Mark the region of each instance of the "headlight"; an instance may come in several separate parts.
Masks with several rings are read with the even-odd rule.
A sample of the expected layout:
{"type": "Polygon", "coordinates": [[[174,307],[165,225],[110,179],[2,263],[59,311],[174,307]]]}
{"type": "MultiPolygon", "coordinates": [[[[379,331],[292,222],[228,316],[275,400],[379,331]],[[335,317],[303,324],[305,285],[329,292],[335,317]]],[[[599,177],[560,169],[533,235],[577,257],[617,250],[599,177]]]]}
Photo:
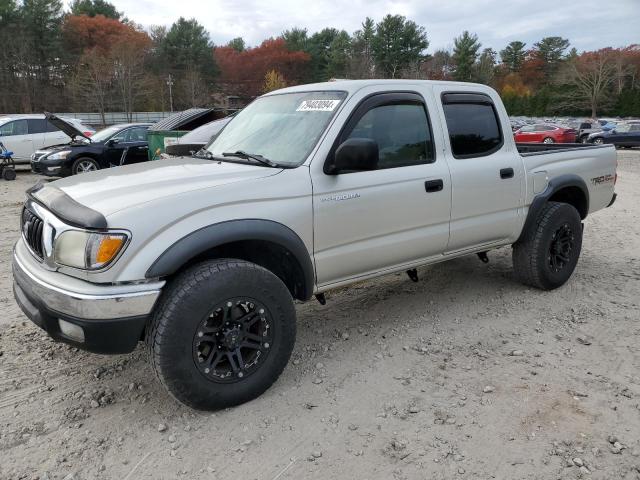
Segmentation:
{"type": "Polygon", "coordinates": [[[96,270],[104,267],[114,260],[122,250],[126,244],[128,237],[125,233],[97,233],[74,230],[69,230],[64,232],[55,240],[54,249],[54,261],[58,264],[88,270],[96,270]]]}
{"type": "Polygon", "coordinates": [[[47,160],[63,160],[67,158],[67,157],[71,152],[71,150],[65,150],[57,152],[51,154],[46,157],[47,160]]]}

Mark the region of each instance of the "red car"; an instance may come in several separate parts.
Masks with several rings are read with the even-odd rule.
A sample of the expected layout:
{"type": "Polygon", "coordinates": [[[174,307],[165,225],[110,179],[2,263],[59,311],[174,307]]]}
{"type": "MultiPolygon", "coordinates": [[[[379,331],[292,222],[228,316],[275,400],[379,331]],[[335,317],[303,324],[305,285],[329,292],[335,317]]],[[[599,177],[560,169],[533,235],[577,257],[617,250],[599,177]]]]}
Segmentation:
{"type": "Polygon", "coordinates": [[[577,131],[574,129],[561,127],[553,125],[541,124],[536,124],[532,125],[526,125],[514,132],[514,136],[516,143],[576,143],[577,131]]]}

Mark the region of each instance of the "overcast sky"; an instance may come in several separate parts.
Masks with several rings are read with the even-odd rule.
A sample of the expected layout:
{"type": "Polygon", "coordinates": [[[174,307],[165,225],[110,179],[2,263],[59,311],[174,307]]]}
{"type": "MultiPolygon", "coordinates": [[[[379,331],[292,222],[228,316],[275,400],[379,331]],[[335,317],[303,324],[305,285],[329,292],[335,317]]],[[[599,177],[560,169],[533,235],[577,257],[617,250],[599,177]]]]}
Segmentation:
{"type": "Polygon", "coordinates": [[[255,46],[266,38],[279,35],[282,31],[296,26],[308,29],[310,33],[328,27],[344,29],[351,33],[358,29],[367,15],[378,21],[387,13],[403,15],[425,27],[430,41],[429,52],[453,46],[453,38],[465,30],[477,33],[482,44],[499,50],[512,40],[523,40],[529,46],[544,36],[561,36],[569,39],[579,51],[596,49],[607,46],[618,47],[640,42],[640,0],[350,0],[346,1],[310,0],[111,0],[127,17],[143,25],[169,25],[181,16],[188,18],[195,17],[209,31],[214,44],[221,45],[238,36],[243,37],[249,46],[255,46]]]}

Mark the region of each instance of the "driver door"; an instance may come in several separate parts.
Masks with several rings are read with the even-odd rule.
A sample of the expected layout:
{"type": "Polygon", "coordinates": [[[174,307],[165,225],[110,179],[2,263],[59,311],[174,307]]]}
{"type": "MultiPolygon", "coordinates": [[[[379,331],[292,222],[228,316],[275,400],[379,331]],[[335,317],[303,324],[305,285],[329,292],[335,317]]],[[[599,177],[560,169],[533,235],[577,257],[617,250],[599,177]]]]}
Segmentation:
{"type": "Polygon", "coordinates": [[[400,268],[443,253],[448,243],[451,194],[451,185],[448,167],[445,160],[437,152],[424,98],[417,93],[391,92],[367,97],[357,106],[337,139],[326,161],[331,162],[337,146],[348,139],[363,138],[374,140],[378,147],[377,169],[365,171],[327,173],[320,169],[313,173],[314,249],[318,285],[322,287],[381,272],[400,268]]]}
{"type": "Polygon", "coordinates": [[[147,131],[148,127],[133,127],[125,129],[112,137],[107,143],[107,149],[105,154],[110,167],[136,163],[148,160],[147,154],[148,150],[147,135],[147,131]]]}
{"type": "Polygon", "coordinates": [[[123,164],[130,164],[143,162],[148,160],[148,144],[147,137],[148,127],[145,126],[141,127],[135,127],[128,130],[125,138],[126,152],[123,164]]]}

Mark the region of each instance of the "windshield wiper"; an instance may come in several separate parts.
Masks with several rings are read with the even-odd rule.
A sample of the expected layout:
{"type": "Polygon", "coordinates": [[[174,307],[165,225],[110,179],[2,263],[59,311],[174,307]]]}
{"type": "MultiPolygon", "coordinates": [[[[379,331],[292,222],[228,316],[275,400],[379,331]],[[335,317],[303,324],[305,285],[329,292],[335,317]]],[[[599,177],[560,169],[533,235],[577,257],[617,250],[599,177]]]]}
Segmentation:
{"type": "Polygon", "coordinates": [[[243,159],[251,159],[256,161],[267,166],[275,168],[287,168],[287,166],[282,165],[262,156],[262,155],[248,153],[240,150],[233,152],[224,152],[221,154],[225,157],[235,157],[243,159]]]}

